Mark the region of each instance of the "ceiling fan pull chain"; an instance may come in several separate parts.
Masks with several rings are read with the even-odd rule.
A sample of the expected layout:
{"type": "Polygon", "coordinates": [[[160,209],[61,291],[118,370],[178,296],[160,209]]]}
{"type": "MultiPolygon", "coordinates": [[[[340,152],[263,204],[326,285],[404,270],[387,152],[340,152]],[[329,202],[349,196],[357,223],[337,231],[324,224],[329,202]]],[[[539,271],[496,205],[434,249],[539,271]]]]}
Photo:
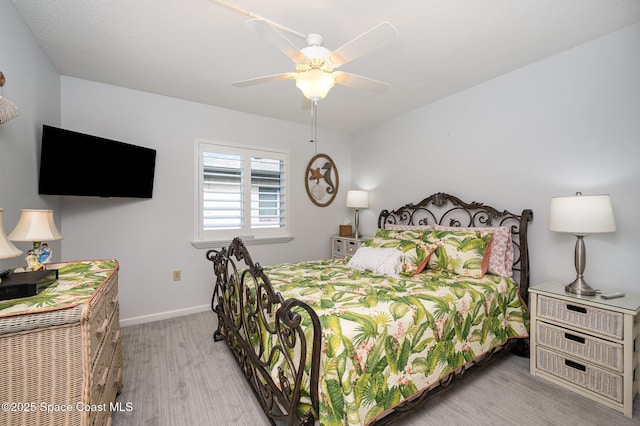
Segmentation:
{"type": "MultiPolygon", "coordinates": [[[[318,100],[312,100],[312,107],[311,111],[312,119],[312,130],[311,139],[312,140],[308,141],[312,143],[317,142],[317,110],[318,100]]],[[[317,143],[316,145],[316,152],[317,150],[317,143]]]]}

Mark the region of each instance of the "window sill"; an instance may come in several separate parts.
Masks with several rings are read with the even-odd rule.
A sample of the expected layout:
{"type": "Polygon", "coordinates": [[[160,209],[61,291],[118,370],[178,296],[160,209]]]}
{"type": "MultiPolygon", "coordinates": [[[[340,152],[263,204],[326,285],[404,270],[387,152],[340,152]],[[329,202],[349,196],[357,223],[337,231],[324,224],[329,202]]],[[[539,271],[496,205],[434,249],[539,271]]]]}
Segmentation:
{"type": "MultiPolygon", "coordinates": [[[[266,237],[259,237],[241,238],[245,246],[254,245],[272,244],[285,243],[293,240],[293,236],[289,235],[282,235],[284,236],[266,237]]],[[[190,243],[197,249],[214,249],[223,247],[227,247],[231,243],[232,239],[222,239],[218,240],[195,240],[190,243]]]]}

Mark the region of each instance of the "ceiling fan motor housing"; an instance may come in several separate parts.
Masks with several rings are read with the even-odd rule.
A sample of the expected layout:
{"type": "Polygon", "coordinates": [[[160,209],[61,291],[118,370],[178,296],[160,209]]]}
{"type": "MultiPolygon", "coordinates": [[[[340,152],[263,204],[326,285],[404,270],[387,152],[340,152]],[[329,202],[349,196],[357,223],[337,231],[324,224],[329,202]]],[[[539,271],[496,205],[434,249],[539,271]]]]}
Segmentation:
{"type": "Polygon", "coordinates": [[[331,51],[323,46],[315,45],[311,45],[300,50],[305,55],[305,60],[297,63],[296,68],[297,72],[305,72],[314,69],[318,69],[324,72],[332,73],[334,69],[334,65],[330,61],[331,51]]]}

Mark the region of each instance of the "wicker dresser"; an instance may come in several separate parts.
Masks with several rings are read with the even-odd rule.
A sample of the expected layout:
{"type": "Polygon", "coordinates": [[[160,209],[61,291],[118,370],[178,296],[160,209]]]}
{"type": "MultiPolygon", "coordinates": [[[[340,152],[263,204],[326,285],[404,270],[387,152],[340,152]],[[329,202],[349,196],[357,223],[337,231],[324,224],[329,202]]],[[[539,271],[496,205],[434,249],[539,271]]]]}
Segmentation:
{"type": "Polygon", "coordinates": [[[530,288],[531,330],[531,360],[530,364],[531,374],[543,378],[622,412],[628,417],[632,417],[633,400],[638,391],[639,381],[637,369],[640,356],[640,345],[638,341],[640,326],[640,298],[630,296],[606,300],[598,296],[580,296],[564,292],[564,284],[546,282],[530,288]]]}
{"type": "Polygon", "coordinates": [[[111,421],[111,411],[118,408],[114,403],[116,396],[122,389],[122,361],[120,337],[118,291],[118,263],[114,260],[93,260],[51,264],[48,269],[58,269],[58,278],[36,296],[0,302],[0,404],[0,425],[108,425],[111,421]]]}

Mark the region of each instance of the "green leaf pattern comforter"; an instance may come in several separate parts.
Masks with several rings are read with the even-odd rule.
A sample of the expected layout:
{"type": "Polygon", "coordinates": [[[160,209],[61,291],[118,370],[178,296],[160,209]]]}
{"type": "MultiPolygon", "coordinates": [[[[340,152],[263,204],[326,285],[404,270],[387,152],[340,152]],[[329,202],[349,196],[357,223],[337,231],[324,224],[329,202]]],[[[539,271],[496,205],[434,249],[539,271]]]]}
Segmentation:
{"type": "MultiPolygon", "coordinates": [[[[322,326],[322,352],[320,372],[320,420],[323,425],[354,425],[368,424],[405,399],[434,384],[441,378],[511,338],[528,336],[528,311],[519,296],[517,284],[511,279],[488,274],[480,280],[443,272],[429,270],[410,278],[398,279],[348,268],[343,258],[328,260],[276,265],[264,268],[276,291],[281,292],[284,298],[298,298],[311,306],[319,316],[322,326]]],[[[273,365],[273,377],[277,378],[277,365],[273,365]]]]}

